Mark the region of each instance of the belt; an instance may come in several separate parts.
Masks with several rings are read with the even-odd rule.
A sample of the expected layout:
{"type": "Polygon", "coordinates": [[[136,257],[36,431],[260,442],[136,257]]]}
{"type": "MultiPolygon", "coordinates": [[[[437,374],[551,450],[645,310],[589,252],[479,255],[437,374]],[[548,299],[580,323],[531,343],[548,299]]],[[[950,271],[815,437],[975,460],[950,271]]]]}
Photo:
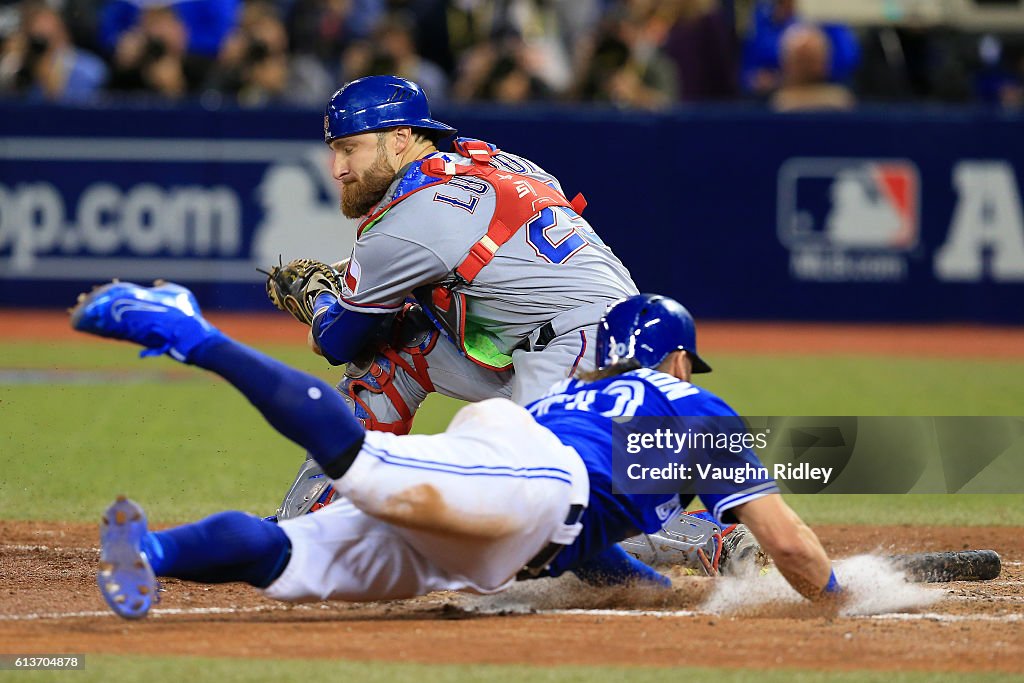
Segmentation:
{"type": "Polygon", "coordinates": [[[599,302],[585,305],[563,312],[531,333],[526,340],[528,351],[539,351],[545,348],[551,341],[560,336],[577,329],[594,325],[600,320],[608,306],[608,302],[599,302]]]}
{"type": "MultiPolygon", "coordinates": [[[[524,566],[516,576],[517,580],[527,580],[541,577],[559,553],[566,545],[562,543],[550,542],[524,566]]],[[[573,526],[579,523],[585,509],[583,504],[572,504],[564,522],[565,526],[573,526]]]]}
{"type": "Polygon", "coordinates": [[[557,336],[555,333],[554,328],[551,322],[547,322],[538,330],[537,338],[532,347],[533,351],[538,351],[544,348],[557,336]]]}

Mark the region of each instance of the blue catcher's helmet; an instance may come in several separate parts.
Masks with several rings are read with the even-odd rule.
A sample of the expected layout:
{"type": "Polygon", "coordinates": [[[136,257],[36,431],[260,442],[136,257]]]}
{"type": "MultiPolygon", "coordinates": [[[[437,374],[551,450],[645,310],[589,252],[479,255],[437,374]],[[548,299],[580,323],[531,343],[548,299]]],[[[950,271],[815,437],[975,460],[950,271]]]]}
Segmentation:
{"type": "Polygon", "coordinates": [[[596,366],[600,369],[626,360],[635,359],[642,367],[655,368],[673,351],[685,350],[692,362],[692,373],[710,372],[712,368],[697,355],[695,322],[688,310],[675,300],[665,296],[650,294],[639,294],[616,302],[608,308],[598,325],[596,366]]]}
{"type": "Polygon", "coordinates": [[[350,82],[334,93],[326,108],[324,119],[324,137],[327,144],[337,138],[398,126],[403,126],[440,131],[446,135],[457,133],[454,128],[430,118],[429,106],[425,94],[416,83],[396,76],[378,75],[361,78],[350,82]]]}

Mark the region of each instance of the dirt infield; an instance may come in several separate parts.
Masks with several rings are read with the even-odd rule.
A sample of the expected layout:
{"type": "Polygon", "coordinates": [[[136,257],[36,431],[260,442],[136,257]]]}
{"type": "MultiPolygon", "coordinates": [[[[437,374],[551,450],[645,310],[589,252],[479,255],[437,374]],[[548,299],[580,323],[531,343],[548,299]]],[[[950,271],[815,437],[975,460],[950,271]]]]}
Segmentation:
{"type": "Polygon", "coordinates": [[[288,606],[266,600],[242,585],[205,586],[168,581],[162,603],[142,622],[125,622],[108,613],[93,583],[98,552],[96,527],[39,522],[0,522],[0,640],[18,651],[287,658],[291,657],[443,663],[500,663],[744,667],[887,670],[1024,672],[1024,529],[1005,527],[821,527],[819,531],[830,553],[840,557],[863,551],[885,551],[896,545],[907,551],[990,547],[999,550],[1005,562],[1002,576],[993,582],[930,584],[938,601],[924,609],[870,617],[839,617],[792,606],[769,606],[745,615],[701,613],[701,604],[713,581],[685,576],[672,593],[654,595],[640,590],[574,592],[548,580],[547,594],[535,593],[536,613],[481,613],[471,600],[452,594],[435,594],[418,600],[387,604],[320,603],[288,606]],[[552,602],[552,591],[570,592],[552,602]]]}
{"type": "MultiPolygon", "coordinates": [[[[700,326],[701,345],[718,353],[823,354],[865,354],[928,357],[1024,358],[1024,328],[962,325],[911,325],[779,323],[702,322],[700,326]]],[[[61,312],[0,309],[0,339],[34,341],[72,340],[85,343],[101,343],[70,330],[66,314],[61,312]]],[[[231,336],[248,343],[277,343],[303,345],[306,337],[301,327],[279,314],[212,314],[207,317],[231,336]]]]}

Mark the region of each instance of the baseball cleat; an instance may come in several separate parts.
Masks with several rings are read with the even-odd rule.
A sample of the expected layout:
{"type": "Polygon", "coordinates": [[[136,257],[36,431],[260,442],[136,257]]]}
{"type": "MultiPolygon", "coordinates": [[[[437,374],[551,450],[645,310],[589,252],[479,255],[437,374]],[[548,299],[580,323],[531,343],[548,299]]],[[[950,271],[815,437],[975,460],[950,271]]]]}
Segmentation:
{"type": "Polygon", "coordinates": [[[115,613],[126,619],[139,619],[145,617],[152,606],[157,600],[157,580],[145,554],[140,547],[147,530],[146,516],[141,507],[123,496],[118,496],[114,503],[106,510],[101,523],[101,552],[97,583],[101,593],[108,604],[115,613]]]}
{"type": "Polygon", "coordinates": [[[188,362],[190,353],[205,340],[222,336],[220,332],[204,319],[194,296],[189,290],[179,285],[158,280],[150,287],[116,281],[94,288],[89,294],[79,294],[77,305],[71,309],[71,324],[74,329],[94,335],[130,341],[146,347],[141,356],[159,355],[165,353],[182,362],[188,362]]]}
{"type": "Polygon", "coordinates": [[[757,540],[745,525],[737,524],[723,533],[719,570],[722,574],[736,576],[754,576],[764,572],[768,564],[768,559],[757,540]]]}

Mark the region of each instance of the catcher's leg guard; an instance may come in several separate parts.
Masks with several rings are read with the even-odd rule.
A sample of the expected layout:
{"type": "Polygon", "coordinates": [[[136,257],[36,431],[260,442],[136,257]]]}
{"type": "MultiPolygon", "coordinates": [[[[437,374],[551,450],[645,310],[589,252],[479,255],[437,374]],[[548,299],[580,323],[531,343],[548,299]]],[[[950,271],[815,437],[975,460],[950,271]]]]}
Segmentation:
{"type": "MultiPolygon", "coordinates": [[[[367,430],[406,434],[411,430],[413,417],[424,400],[435,388],[429,369],[436,359],[446,361],[448,348],[436,353],[443,345],[454,346],[439,338],[439,332],[417,306],[409,306],[396,319],[390,344],[381,344],[348,364],[344,377],[336,387],[355,416],[367,430]]],[[[336,496],[328,478],[314,461],[308,459],[301,465],[295,480],[284,498],[275,516],[282,520],[313,512],[331,503],[336,496]]]]}
{"type": "MultiPolygon", "coordinates": [[[[355,416],[367,430],[406,434],[410,431],[414,414],[433,387],[426,373],[426,354],[437,340],[436,334],[427,343],[425,352],[418,346],[397,350],[387,347],[350,363],[337,389],[355,416]]],[[[315,511],[331,503],[337,494],[322,469],[307,456],[276,514],[279,521],[315,511]]]]}
{"type": "Polygon", "coordinates": [[[702,573],[717,573],[732,575],[754,574],[767,565],[767,559],[753,535],[744,525],[735,524],[722,528],[705,509],[687,513],[681,510],[673,514],[661,529],[653,534],[643,534],[624,540],[620,544],[625,551],[648,565],[676,565],[702,573]],[[711,568],[710,572],[698,554],[698,549],[704,554],[711,568]]]}
{"type": "Polygon", "coordinates": [[[722,574],[738,576],[754,575],[766,569],[769,563],[769,559],[752,533],[745,525],[738,524],[730,526],[723,532],[722,555],[719,569],[722,574]]]}
{"type": "MultiPolygon", "coordinates": [[[[769,559],[752,533],[744,524],[732,524],[723,528],[721,532],[720,555],[716,569],[721,574],[737,576],[744,576],[758,573],[768,565],[769,559]]],[[[702,519],[712,523],[716,522],[708,510],[694,510],[687,513],[689,517],[702,519]]]]}
{"type": "Polygon", "coordinates": [[[651,534],[642,534],[624,540],[619,544],[626,552],[648,565],[677,565],[705,573],[706,569],[698,554],[700,550],[710,563],[714,571],[718,569],[720,558],[722,531],[719,525],[713,521],[697,516],[688,515],[681,508],[671,516],[659,531],[651,534]]]}
{"type": "Polygon", "coordinates": [[[336,492],[330,480],[316,462],[307,453],[307,458],[300,467],[295,479],[283,499],[274,516],[265,518],[269,521],[278,521],[295,517],[317,510],[332,502],[336,496],[336,492]]]}
{"type": "Polygon", "coordinates": [[[408,305],[395,320],[390,341],[377,346],[348,364],[344,377],[337,387],[357,418],[369,430],[406,434],[411,430],[413,416],[429,393],[435,391],[429,372],[428,357],[438,344],[439,332],[418,306],[408,305]]]}

